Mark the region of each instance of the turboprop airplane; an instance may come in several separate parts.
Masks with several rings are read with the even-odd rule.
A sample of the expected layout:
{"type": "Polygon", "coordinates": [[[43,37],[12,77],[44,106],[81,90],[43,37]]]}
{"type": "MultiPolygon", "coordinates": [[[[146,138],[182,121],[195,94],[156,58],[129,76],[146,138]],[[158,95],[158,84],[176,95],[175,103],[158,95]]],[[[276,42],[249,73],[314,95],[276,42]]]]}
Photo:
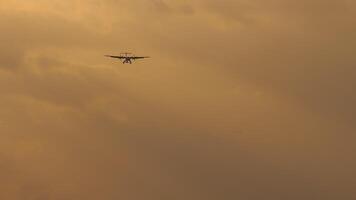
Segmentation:
{"type": "Polygon", "coordinates": [[[138,59],[142,59],[149,58],[151,57],[143,56],[136,56],[131,53],[125,53],[127,52],[123,53],[122,53],[118,56],[108,55],[104,55],[107,57],[116,58],[122,60],[123,60],[123,64],[130,63],[128,64],[132,64],[132,61],[138,59]]]}

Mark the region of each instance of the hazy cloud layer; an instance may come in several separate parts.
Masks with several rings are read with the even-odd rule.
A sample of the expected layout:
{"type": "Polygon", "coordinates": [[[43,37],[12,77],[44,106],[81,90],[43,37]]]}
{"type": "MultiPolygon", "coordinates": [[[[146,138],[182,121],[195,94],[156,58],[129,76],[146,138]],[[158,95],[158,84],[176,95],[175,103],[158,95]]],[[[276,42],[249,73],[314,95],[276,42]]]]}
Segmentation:
{"type": "Polygon", "coordinates": [[[41,200],[78,199],[252,199],[355,199],[355,134],[356,93],[352,90],[356,83],[356,72],[355,68],[356,2],[347,0],[314,1],[210,0],[176,1],[172,0],[142,0],[138,1],[90,0],[0,0],[1,49],[0,54],[0,199],[16,200],[31,199],[41,200]],[[104,54],[117,54],[122,51],[132,51],[141,55],[150,55],[152,59],[137,62],[133,65],[121,65],[118,61],[105,58],[104,54]]]}

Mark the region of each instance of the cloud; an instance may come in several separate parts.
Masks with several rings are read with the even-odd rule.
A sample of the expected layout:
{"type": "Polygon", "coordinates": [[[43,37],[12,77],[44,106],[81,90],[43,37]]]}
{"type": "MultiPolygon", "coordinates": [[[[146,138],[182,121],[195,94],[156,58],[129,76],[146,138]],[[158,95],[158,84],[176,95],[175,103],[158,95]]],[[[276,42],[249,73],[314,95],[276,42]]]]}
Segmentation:
{"type": "Polygon", "coordinates": [[[144,199],[172,198],[187,199],[334,199],[342,195],[346,199],[353,199],[352,178],[355,170],[353,133],[356,128],[353,123],[355,106],[353,88],[355,77],[353,49],[354,22],[353,1],[330,1],[294,2],[275,0],[267,2],[258,0],[248,1],[144,1],[33,1],[0,3],[2,35],[2,46],[0,50],[0,165],[3,179],[0,183],[7,192],[0,192],[1,197],[11,200],[24,199],[144,199]],[[153,57],[128,66],[102,56],[128,50],[153,57]]]}

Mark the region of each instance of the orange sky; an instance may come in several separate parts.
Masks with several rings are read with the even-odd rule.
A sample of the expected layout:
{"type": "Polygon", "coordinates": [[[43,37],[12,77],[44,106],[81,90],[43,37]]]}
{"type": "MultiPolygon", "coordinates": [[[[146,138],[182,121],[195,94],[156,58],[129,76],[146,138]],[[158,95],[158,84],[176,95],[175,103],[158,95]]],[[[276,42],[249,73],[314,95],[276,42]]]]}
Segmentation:
{"type": "Polygon", "coordinates": [[[192,0],[188,1],[164,0],[0,0],[0,181],[0,199],[13,200],[94,200],[98,199],[153,200],[161,199],[208,200],[245,200],[356,199],[354,188],[356,181],[356,125],[355,121],[356,49],[356,2],[351,0],[269,0],[192,0]],[[105,58],[104,54],[119,54],[123,50],[153,58],[124,66],[117,60],[105,58]]]}

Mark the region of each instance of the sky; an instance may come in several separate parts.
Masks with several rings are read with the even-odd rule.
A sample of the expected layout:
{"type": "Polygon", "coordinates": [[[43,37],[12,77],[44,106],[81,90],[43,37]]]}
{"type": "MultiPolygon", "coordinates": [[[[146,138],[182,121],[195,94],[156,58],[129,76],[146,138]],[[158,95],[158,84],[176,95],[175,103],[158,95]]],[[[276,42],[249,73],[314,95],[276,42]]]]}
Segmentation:
{"type": "Polygon", "coordinates": [[[94,200],[98,199],[153,200],[161,199],[208,200],[275,200],[356,199],[356,134],[356,94],[354,90],[356,83],[356,2],[352,0],[189,0],[0,0],[0,199],[15,200],[94,200]],[[104,57],[107,53],[115,55],[126,50],[140,56],[151,56],[150,59],[137,61],[131,65],[122,65],[120,61],[104,57]]]}

